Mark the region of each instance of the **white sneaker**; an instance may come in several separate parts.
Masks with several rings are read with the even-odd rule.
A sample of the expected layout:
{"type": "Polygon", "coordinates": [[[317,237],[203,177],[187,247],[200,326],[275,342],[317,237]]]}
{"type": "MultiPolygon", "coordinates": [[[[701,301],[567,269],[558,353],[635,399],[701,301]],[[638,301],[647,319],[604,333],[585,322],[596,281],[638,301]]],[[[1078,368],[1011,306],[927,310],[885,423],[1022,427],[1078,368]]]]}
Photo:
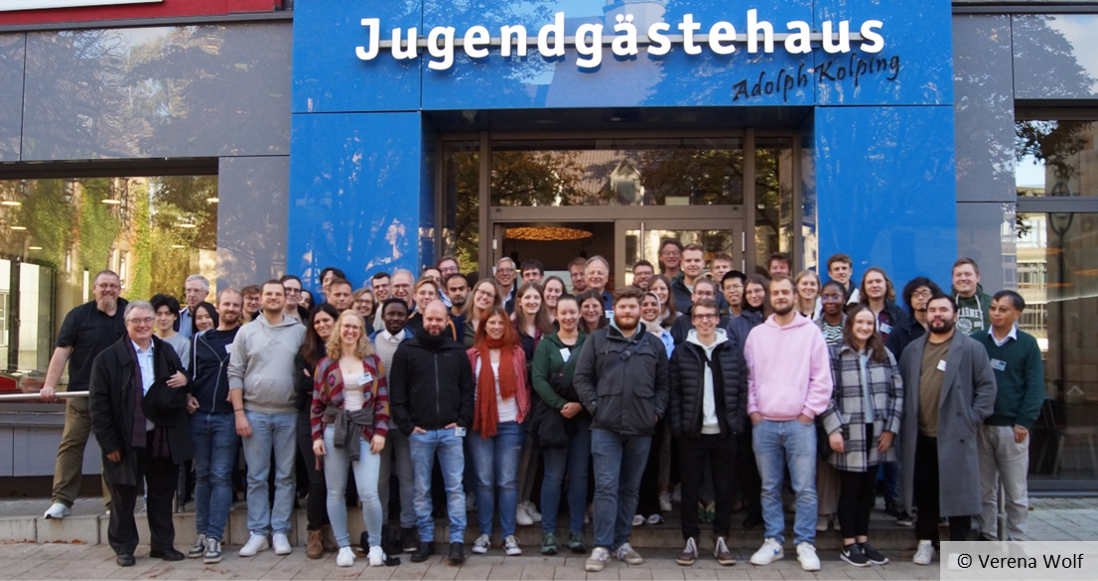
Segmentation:
{"type": "Polygon", "coordinates": [[[920,540],[918,544],[917,550],[913,558],[914,565],[930,565],[936,552],[931,540],[920,540]]]}
{"type": "Polygon", "coordinates": [[[504,540],[503,547],[506,555],[511,556],[516,556],[521,555],[522,551],[519,545],[517,538],[513,535],[507,535],[504,540]]]}
{"type": "Polygon", "coordinates": [[[645,525],[646,523],[645,517],[639,514],[635,514],[632,521],[632,526],[637,527],[645,525]]]}
{"type": "Polygon", "coordinates": [[[542,521],[542,515],[537,509],[535,505],[532,501],[528,501],[524,503],[525,507],[527,513],[533,521],[533,522],[537,523],[542,521]]]}
{"type": "Polygon", "coordinates": [[[72,514],[71,508],[59,502],[57,502],[52,504],[44,514],[44,519],[61,519],[72,514]]]}
{"type": "Polygon", "coordinates": [[[595,547],[590,556],[585,563],[585,570],[589,572],[598,572],[604,569],[610,557],[609,551],[603,547],[595,547]]]}
{"type": "Polygon", "coordinates": [[[355,559],[355,554],[351,547],[346,546],[340,548],[336,558],[336,564],[340,567],[348,567],[353,566],[355,559]]]}
{"type": "Polygon", "coordinates": [[[639,565],[643,563],[643,559],[631,546],[628,542],[622,545],[617,549],[616,554],[618,559],[630,565],[639,565]]]}
{"type": "Polygon", "coordinates": [[[194,544],[187,554],[187,558],[199,558],[203,557],[206,551],[206,534],[198,534],[194,544]]]}
{"type": "Polygon", "coordinates": [[[285,533],[277,533],[277,532],[272,535],[272,544],[276,555],[287,555],[292,552],[292,548],[285,533]]]}
{"type": "Polygon", "coordinates": [[[777,560],[784,558],[784,549],[780,543],[773,537],[769,537],[764,540],[763,545],[754,553],[750,559],[751,564],[761,566],[767,565],[777,560]]]}
{"type": "Polygon", "coordinates": [[[239,557],[250,557],[254,556],[259,552],[269,548],[269,544],[266,536],[251,532],[249,539],[245,545],[239,550],[239,557]]]}
{"type": "Polygon", "coordinates": [[[799,561],[803,570],[808,571],[819,571],[821,567],[820,561],[817,555],[814,545],[808,542],[801,542],[796,548],[798,561],[799,561]]]}
{"type": "Polygon", "coordinates": [[[665,491],[659,493],[659,500],[660,508],[662,512],[670,512],[672,509],[671,493],[665,491]]]}
{"type": "Polygon", "coordinates": [[[375,546],[370,548],[367,556],[369,565],[371,567],[380,567],[385,565],[386,556],[383,550],[380,546],[375,546]]]}
{"type": "Polygon", "coordinates": [[[516,511],[516,524],[520,526],[530,526],[534,524],[534,522],[531,516],[526,509],[525,504],[518,504],[516,511]]]}
{"type": "Polygon", "coordinates": [[[476,554],[486,554],[491,546],[491,540],[489,534],[481,534],[474,542],[471,551],[476,554]]]}
{"type": "Polygon", "coordinates": [[[664,521],[663,517],[659,514],[651,514],[646,520],[646,524],[651,525],[655,525],[663,523],[664,521]]]}

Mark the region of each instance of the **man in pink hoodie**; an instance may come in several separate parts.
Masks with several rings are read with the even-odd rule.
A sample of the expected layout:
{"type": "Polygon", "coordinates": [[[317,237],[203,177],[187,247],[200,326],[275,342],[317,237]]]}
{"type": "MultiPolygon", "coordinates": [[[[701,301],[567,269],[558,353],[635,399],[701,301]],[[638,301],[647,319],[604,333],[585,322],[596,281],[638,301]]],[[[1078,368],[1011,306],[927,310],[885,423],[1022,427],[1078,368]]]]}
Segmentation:
{"type": "Polygon", "coordinates": [[[825,340],[813,322],[795,311],[795,285],[787,275],[777,275],[771,280],[769,290],[773,315],[751,331],[745,343],[744,354],[748,370],[748,412],[753,426],[753,448],[762,482],[761,502],[765,524],[764,545],[750,558],[753,565],[766,565],[784,556],[783,533],[785,525],[781,494],[785,466],[788,466],[796,496],[795,543],[799,562],[804,570],[817,571],[821,566],[814,547],[817,501],[815,486],[817,445],[814,418],[826,410],[833,388],[828,349],[825,340]]]}

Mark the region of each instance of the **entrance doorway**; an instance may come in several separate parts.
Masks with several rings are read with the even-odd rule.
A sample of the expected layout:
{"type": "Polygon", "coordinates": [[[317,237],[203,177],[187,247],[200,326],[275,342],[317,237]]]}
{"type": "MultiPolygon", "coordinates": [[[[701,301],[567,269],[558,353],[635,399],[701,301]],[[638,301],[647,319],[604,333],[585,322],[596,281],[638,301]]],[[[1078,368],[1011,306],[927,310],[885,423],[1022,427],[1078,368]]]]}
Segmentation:
{"type": "Polygon", "coordinates": [[[519,266],[524,259],[539,259],[547,270],[570,283],[566,265],[577,257],[604,256],[611,264],[610,288],[632,283],[631,266],[641,258],[650,261],[659,272],[658,252],[661,240],[674,237],[684,244],[697,243],[705,249],[707,261],[718,254],[730,254],[736,267],[750,274],[771,252],[782,251],[798,256],[801,237],[793,235],[801,226],[796,144],[792,138],[775,135],[757,136],[750,128],[740,135],[694,133],[690,135],[639,134],[482,134],[443,137],[443,177],[440,184],[440,249],[457,256],[464,270],[489,274],[500,257],[511,257],[519,266]]]}

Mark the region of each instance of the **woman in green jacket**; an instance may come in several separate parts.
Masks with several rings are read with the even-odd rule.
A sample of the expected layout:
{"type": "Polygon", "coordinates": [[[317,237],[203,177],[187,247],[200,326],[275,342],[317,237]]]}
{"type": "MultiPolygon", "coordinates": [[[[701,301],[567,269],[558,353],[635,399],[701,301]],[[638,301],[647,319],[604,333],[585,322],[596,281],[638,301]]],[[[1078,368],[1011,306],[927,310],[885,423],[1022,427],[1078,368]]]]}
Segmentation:
{"type": "Polygon", "coordinates": [[[532,380],[538,406],[548,406],[548,413],[558,413],[563,417],[569,439],[566,447],[543,447],[544,473],[541,494],[543,540],[540,552],[549,555],[556,554],[559,546],[556,538],[559,507],[564,474],[568,473],[569,536],[567,546],[575,553],[586,553],[586,548],[582,530],[586,506],[588,468],[591,450],[590,415],[584,409],[571,383],[574,363],[587,336],[579,330],[580,311],[577,299],[567,294],[557,298],[556,317],[560,330],[544,337],[535,350],[532,369],[532,380]]]}

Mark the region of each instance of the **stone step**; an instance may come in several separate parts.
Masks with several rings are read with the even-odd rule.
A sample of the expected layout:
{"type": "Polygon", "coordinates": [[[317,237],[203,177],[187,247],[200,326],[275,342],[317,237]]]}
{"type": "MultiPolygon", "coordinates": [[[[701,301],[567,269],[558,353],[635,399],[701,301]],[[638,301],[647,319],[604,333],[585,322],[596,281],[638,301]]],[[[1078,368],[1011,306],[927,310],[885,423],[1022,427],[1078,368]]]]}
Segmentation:
{"type": "MultiPolygon", "coordinates": [[[[109,518],[105,515],[69,516],[63,520],[45,519],[40,516],[12,516],[0,518],[0,542],[48,542],[106,544],[109,518]]],[[[630,542],[637,548],[679,549],[683,541],[676,509],[663,524],[634,527],[630,542]]],[[[870,527],[872,544],[882,550],[913,550],[916,543],[912,529],[895,526],[895,520],[875,510],[870,527]]],[[[224,542],[231,545],[241,545],[249,538],[245,503],[237,503],[230,515],[224,542]]],[[[762,541],[763,529],[744,530],[740,524],[744,513],[733,514],[733,525],[729,539],[730,546],[741,549],[757,547],[762,541]]],[[[194,512],[181,512],[174,515],[177,547],[189,546],[195,539],[194,512]]],[[[293,514],[289,539],[293,546],[303,546],[305,542],[306,518],[304,509],[297,509],[293,514]]],[[[522,546],[533,548],[541,545],[541,524],[517,528],[516,534],[522,546]]],[[[816,543],[821,550],[833,550],[841,547],[841,533],[829,531],[817,534],[816,543]]],[[[356,545],[363,528],[360,509],[348,508],[352,543],[356,545]]],[[[437,519],[434,538],[437,543],[448,543],[448,520],[437,519]]],[[[475,513],[468,513],[465,540],[468,545],[478,536],[475,513]]],[[[703,523],[699,541],[703,550],[712,547],[711,525],[703,523]]],[[[148,541],[147,519],[143,513],[138,513],[137,520],[141,540],[148,541]]],[[[792,548],[792,514],[786,514],[786,546],[792,548]]],[[[500,543],[498,522],[493,531],[493,545],[500,543]]],[[[584,529],[589,544],[593,539],[592,526],[588,525],[584,529]]],[[[567,518],[563,515],[557,522],[566,527],[567,518]]]]}

